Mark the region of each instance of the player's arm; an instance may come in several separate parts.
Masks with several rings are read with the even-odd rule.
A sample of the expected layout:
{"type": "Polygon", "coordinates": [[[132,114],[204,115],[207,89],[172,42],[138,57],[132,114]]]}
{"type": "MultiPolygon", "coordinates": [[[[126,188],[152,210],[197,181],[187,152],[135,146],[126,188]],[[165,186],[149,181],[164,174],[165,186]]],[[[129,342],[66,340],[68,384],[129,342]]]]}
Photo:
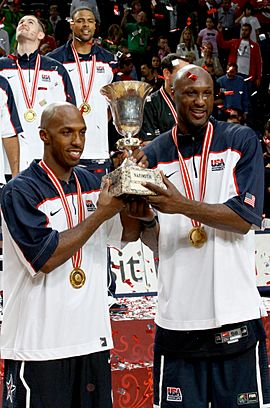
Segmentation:
{"type": "Polygon", "coordinates": [[[7,137],[2,139],[2,142],[7,156],[11,171],[12,177],[14,177],[19,171],[19,144],[18,137],[19,136],[15,135],[12,137],[7,137]]]}
{"type": "Polygon", "coordinates": [[[123,209],[124,205],[123,201],[119,198],[113,197],[109,191],[109,181],[106,181],[103,189],[100,194],[97,205],[96,211],[89,217],[84,220],[84,221],[73,228],[59,233],[59,241],[55,250],[51,256],[41,268],[41,272],[48,273],[64,263],[82,247],[86,242],[103,223],[118,213],[123,209]]]}

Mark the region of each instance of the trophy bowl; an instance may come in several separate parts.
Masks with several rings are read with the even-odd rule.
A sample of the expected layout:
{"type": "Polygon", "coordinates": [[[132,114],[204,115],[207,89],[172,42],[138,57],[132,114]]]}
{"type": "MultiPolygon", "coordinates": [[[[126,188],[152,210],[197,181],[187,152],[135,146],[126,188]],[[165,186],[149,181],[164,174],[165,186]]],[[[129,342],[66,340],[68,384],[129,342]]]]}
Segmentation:
{"type": "MultiPolygon", "coordinates": [[[[127,150],[130,157],[133,150],[140,146],[140,140],[136,136],[139,132],[142,125],[144,104],[147,96],[153,88],[148,84],[140,81],[119,81],[102,87],[100,93],[105,96],[109,104],[112,113],[113,123],[118,133],[124,137],[117,141],[117,148],[120,150],[127,150]]],[[[109,177],[111,181],[111,187],[110,191],[116,196],[133,194],[138,195],[155,195],[140,183],[148,181],[164,188],[164,184],[159,170],[154,170],[142,168],[134,163],[133,161],[128,158],[123,161],[120,167],[113,171],[103,178],[103,184],[105,178],[109,177]]]]}

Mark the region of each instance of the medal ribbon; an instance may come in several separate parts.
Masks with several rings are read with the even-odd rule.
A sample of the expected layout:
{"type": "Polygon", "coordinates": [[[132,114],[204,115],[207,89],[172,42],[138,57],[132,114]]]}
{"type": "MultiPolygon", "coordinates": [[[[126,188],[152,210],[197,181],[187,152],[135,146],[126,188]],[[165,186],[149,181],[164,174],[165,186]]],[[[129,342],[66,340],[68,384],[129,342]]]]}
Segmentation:
{"type": "MultiPolygon", "coordinates": [[[[71,212],[69,204],[63,189],[59,181],[56,176],[53,172],[46,164],[42,159],[39,164],[47,174],[49,178],[59,194],[64,211],[66,215],[67,223],[69,229],[73,228],[73,221],[71,212]]],[[[78,223],[82,222],[85,218],[84,206],[83,204],[81,187],[77,176],[74,171],[74,177],[76,182],[77,192],[78,217],[78,223]]],[[[80,268],[82,260],[82,247],[72,256],[72,263],[74,269],[80,268]]]]}
{"type": "Polygon", "coordinates": [[[177,117],[177,113],[175,108],[169,97],[167,95],[163,87],[163,85],[160,89],[160,92],[161,94],[168,106],[171,111],[175,121],[176,124],[178,120],[177,117]]]}
{"type": "MultiPolygon", "coordinates": [[[[208,122],[207,128],[204,136],[204,140],[203,144],[200,164],[199,175],[199,189],[200,199],[201,203],[204,200],[206,184],[208,159],[213,136],[213,126],[211,122],[208,122]]],[[[176,147],[178,154],[180,168],[186,197],[192,200],[195,200],[194,192],[189,173],[184,159],[180,152],[178,147],[177,132],[177,125],[175,125],[172,130],[172,137],[176,147]]],[[[192,225],[195,227],[200,227],[201,223],[197,221],[192,219],[192,225]]]]}
{"type": "Polygon", "coordinates": [[[79,76],[81,92],[83,103],[87,103],[91,92],[94,80],[96,68],[96,55],[93,55],[92,60],[92,65],[89,77],[88,87],[86,88],[84,80],[82,71],[81,64],[77,51],[72,42],[71,47],[74,56],[79,76]]]}
{"type": "Polygon", "coordinates": [[[26,105],[28,109],[32,109],[33,108],[36,96],[38,81],[41,59],[40,55],[38,53],[36,60],[33,79],[32,86],[30,93],[30,98],[27,89],[26,83],[23,74],[22,69],[19,64],[17,58],[16,61],[17,68],[18,70],[19,78],[22,88],[23,95],[25,102],[26,105]]]}

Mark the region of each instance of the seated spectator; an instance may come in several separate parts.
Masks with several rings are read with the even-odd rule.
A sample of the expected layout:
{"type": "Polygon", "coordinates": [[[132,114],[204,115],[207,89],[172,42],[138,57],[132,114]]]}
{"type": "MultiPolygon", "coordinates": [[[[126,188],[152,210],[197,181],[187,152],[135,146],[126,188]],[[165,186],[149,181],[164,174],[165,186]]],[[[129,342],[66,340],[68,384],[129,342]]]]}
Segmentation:
{"type": "Polygon", "coordinates": [[[223,70],[218,57],[213,55],[213,47],[211,42],[207,42],[202,45],[202,58],[199,59],[196,63],[196,65],[200,66],[206,69],[214,79],[219,77],[223,74],[223,70]]]}
{"type": "Polygon", "coordinates": [[[254,16],[254,8],[250,3],[246,3],[244,7],[243,12],[235,21],[236,24],[241,24],[241,27],[245,24],[247,23],[251,25],[252,29],[250,36],[250,39],[255,42],[259,42],[259,30],[261,27],[257,17],[254,16]]]}
{"type": "Polygon", "coordinates": [[[158,77],[162,75],[161,65],[161,61],[158,55],[154,54],[155,55],[152,55],[151,63],[152,69],[152,73],[153,71],[154,76],[158,77]]]}
{"type": "Polygon", "coordinates": [[[170,49],[168,41],[168,38],[164,36],[160,36],[157,43],[158,49],[157,53],[161,61],[166,55],[167,55],[170,53],[170,49]]]}
{"type": "Polygon", "coordinates": [[[190,28],[189,27],[185,27],[181,34],[179,43],[177,46],[176,52],[179,56],[186,57],[188,53],[193,52],[195,56],[195,60],[193,60],[193,62],[198,61],[199,57],[198,49],[195,43],[193,34],[190,28]]]}
{"type": "Polygon", "coordinates": [[[227,67],[226,75],[222,76],[217,79],[217,83],[220,88],[220,93],[225,110],[235,108],[243,112],[246,118],[248,111],[249,99],[247,86],[245,81],[241,76],[237,75],[237,70],[238,68],[236,63],[230,62],[227,67]]]}
{"type": "Polygon", "coordinates": [[[212,52],[214,56],[218,56],[217,37],[218,32],[214,27],[214,21],[212,17],[208,16],[206,19],[206,28],[203,29],[199,32],[197,40],[197,44],[200,48],[204,43],[211,43],[212,45],[212,52]]]}
{"type": "Polygon", "coordinates": [[[186,57],[186,59],[189,63],[190,64],[195,64],[196,66],[196,56],[194,52],[191,51],[187,53],[185,59],[186,57]]]}

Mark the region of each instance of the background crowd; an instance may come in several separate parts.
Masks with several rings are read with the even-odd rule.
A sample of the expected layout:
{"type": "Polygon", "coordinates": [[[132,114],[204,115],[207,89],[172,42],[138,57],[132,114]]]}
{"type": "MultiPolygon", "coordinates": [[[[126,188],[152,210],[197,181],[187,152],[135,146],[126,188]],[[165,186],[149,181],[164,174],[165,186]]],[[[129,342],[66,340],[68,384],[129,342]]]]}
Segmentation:
{"type": "MultiPolygon", "coordinates": [[[[118,67],[114,77],[114,81],[136,79],[151,83],[154,92],[164,85],[164,75],[161,64],[162,59],[170,53],[175,53],[189,62],[202,67],[211,74],[215,87],[215,104],[214,115],[217,119],[232,121],[249,126],[255,130],[263,144],[266,168],[269,168],[269,158],[270,142],[265,129],[269,127],[270,85],[270,7],[269,0],[233,0],[143,0],[90,0],[86,1],[78,0],[64,4],[60,1],[36,2],[13,0],[3,0],[1,4],[0,54],[4,57],[16,49],[16,27],[23,15],[33,13],[43,21],[47,33],[40,43],[39,51],[43,56],[71,39],[70,18],[71,10],[83,5],[90,6],[94,12],[97,21],[94,42],[114,54],[118,67]]],[[[112,136],[110,146],[111,151],[115,140],[112,136]]],[[[269,193],[266,188],[266,198],[269,193]]]]}

